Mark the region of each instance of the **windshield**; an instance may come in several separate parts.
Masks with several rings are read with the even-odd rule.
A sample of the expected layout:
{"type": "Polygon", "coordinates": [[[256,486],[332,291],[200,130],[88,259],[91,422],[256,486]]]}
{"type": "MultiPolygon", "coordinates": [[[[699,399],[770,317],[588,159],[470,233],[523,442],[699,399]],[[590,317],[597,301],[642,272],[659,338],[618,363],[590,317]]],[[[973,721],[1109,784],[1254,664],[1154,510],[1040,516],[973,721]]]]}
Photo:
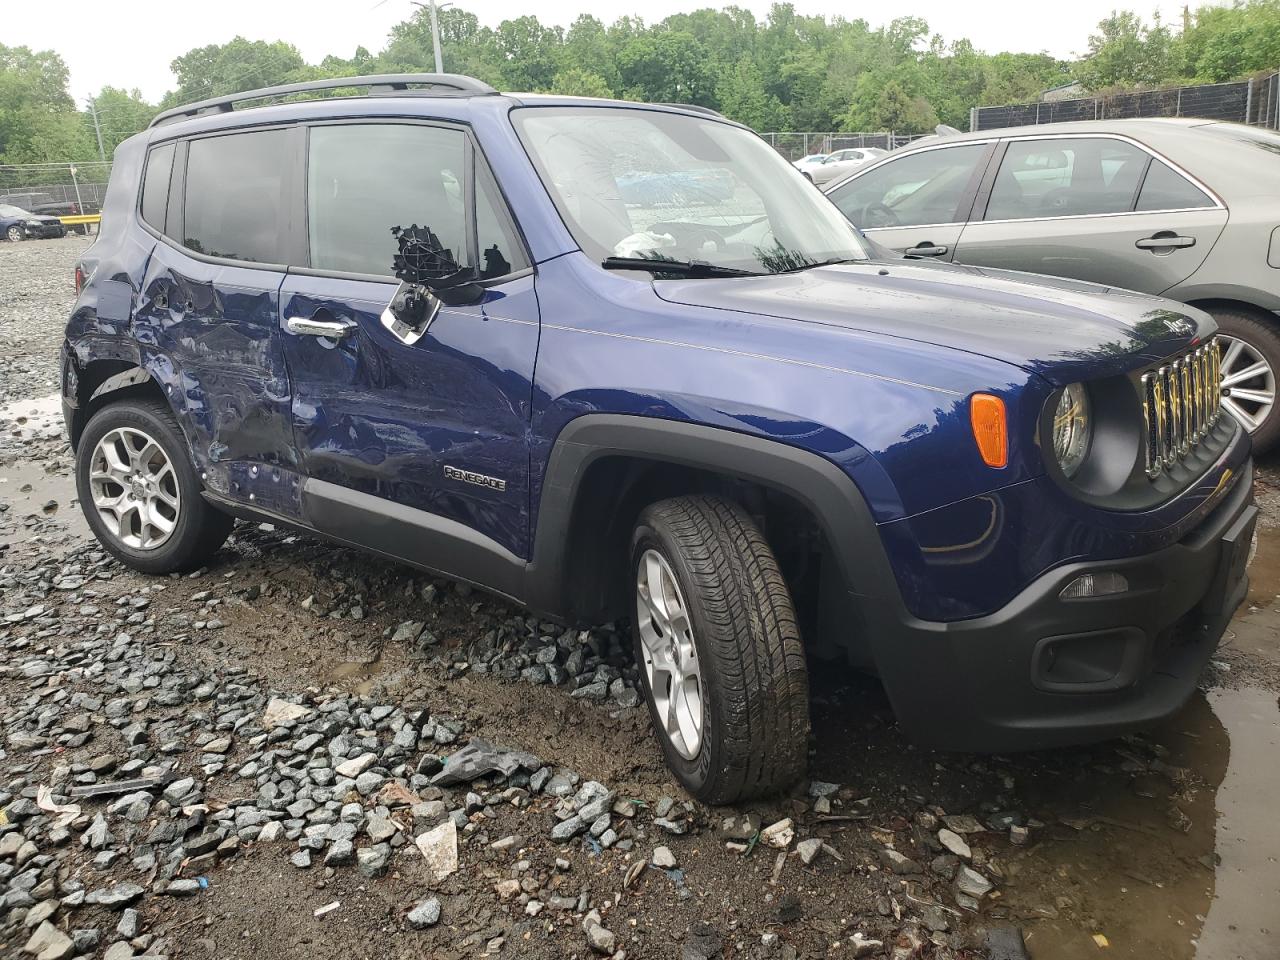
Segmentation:
{"type": "Polygon", "coordinates": [[[570,108],[523,108],[512,112],[513,120],[538,172],[577,243],[594,259],[620,257],[675,261],[700,261],[719,267],[755,273],[779,273],[833,260],[864,259],[868,256],[853,227],[795,168],[752,132],[723,122],[645,109],[574,107],[570,108]]]}
{"type": "Polygon", "coordinates": [[[8,204],[0,204],[0,216],[9,217],[30,217],[31,215],[26,211],[16,206],[8,204]]]}

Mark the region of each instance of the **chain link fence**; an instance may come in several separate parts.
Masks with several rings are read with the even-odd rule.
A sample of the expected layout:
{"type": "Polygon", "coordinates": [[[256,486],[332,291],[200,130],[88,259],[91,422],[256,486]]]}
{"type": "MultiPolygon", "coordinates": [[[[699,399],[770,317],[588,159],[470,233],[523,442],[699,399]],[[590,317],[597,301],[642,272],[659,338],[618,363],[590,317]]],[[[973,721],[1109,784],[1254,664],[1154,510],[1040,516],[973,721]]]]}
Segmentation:
{"type": "Polygon", "coordinates": [[[0,165],[0,202],[12,203],[25,208],[50,203],[67,206],[73,205],[83,214],[100,213],[111,168],[111,162],[92,161],[77,163],[53,163],[10,165],[0,165]]]}
{"type": "Polygon", "coordinates": [[[1272,74],[1240,81],[1162,89],[1044,102],[977,107],[971,112],[970,129],[975,131],[998,128],[1086,120],[1127,119],[1155,117],[1188,117],[1244,123],[1280,129],[1280,71],[1272,74]]]}
{"type": "Polygon", "coordinates": [[[870,147],[893,150],[917,139],[919,135],[898,134],[892,131],[875,132],[767,132],[759,134],[788,160],[793,162],[811,154],[827,154],[843,149],[870,147]]]}

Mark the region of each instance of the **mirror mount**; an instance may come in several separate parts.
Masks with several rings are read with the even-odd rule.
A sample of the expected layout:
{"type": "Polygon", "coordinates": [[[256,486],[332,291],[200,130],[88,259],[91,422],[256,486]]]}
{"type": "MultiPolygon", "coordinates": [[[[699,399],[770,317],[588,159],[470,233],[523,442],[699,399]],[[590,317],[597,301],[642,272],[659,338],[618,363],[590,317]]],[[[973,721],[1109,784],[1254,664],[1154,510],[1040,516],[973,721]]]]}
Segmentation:
{"type": "Polygon", "coordinates": [[[393,270],[401,283],[381,318],[384,326],[406,343],[411,344],[420,338],[443,305],[458,306],[476,303],[484,296],[484,288],[479,282],[480,276],[475,267],[461,267],[453,253],[429,227],[414,224],[407,228],[397,226],[390,229],[400,248],[393,261],[393,270]]]}

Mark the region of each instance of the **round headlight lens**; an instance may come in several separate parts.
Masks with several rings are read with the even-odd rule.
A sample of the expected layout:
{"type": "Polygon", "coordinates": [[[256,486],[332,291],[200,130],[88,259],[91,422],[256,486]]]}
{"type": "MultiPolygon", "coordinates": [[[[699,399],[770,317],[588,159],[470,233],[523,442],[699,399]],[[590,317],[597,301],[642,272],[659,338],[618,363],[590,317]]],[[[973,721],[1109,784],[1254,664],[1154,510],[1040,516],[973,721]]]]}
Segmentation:
{"type": "Polygon", "coordinates": [[[1059,465],[1066,477],[1072,478],[1079,469],[1088,451],[1092,425],[1087,392],[1081,384],[1071,384],[1063,390],[1054,415],[1053,428],[1054,451],[1059,465]]]}

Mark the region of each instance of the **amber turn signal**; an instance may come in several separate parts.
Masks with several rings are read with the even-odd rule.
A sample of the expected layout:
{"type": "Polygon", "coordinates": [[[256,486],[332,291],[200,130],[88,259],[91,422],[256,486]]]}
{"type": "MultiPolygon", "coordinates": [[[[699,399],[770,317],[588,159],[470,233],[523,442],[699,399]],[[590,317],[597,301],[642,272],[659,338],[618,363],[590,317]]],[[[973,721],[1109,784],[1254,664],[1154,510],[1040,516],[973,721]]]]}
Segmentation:
{"type": "Polygon", "coordinates": [[[981,456],[986,465],[993,468],[1004,468],[1008,461],[1006,412],[1003,400],[996,396],[983,393],[975,393],[970,399],[970,416],[972,430],[981,456]]]}

